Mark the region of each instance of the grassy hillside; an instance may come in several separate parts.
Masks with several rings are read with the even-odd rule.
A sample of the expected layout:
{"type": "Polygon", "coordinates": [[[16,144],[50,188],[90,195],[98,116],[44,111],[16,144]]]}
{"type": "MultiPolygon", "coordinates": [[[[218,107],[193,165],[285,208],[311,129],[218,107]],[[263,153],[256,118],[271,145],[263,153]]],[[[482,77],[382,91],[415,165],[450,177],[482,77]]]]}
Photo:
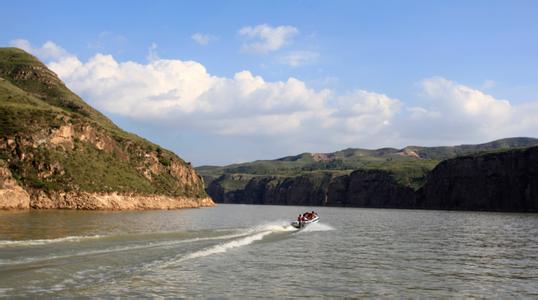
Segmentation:
{"type": "Polygon", "coordinates": [[[523,148],[538,145],[538,139],[530,138],[508,138],[483,144],[473,145],[464,145],[448,147],[429,147],[409,146],[402,149],[384,148],[372,150],[366,149],[355,149],[351,148],[331,153],[305,153],[273,160],[262,160],[225,166],[202,166],[197,168],[198,172],[205,177],[207,184],[216,179],[226,191],[230,191],[242,188],[246,183],[247,178],[255,176],[296,176],[308,174],[314,172],[326,172],[338,174],[346,174],[358,169],[369,170],[382,170],[390,172],[400,184],[417,189],[424,183],[426,174],[436,166],[440,161],[458,156],[518,148],[523,148]],[[244,175],[234,177],[222,176],[226,174],[244,175]]]}
{"type": "Polygon", "coordinates": [[[443,160],[466,155],[481,153],[502,151],[517,148],[526,148],[538,145],[538,139],[522,137],[518,137],[514,138],[508,138],[497,140],[483,144],[469,145],[434,147],[409,146],[403,149],[414,151],[422,158],[428,159],[443,160]]]}
{"type": "Polygon", "coordinates": [[[197,176],[191,166],[173,153],[133,134],[123,131],[105,116],[90,106],[65,86],[58,77],[35,57],[17,48],[0,48],[0,160],[6,160],[14,177],[25,187],[48,190],[102,192],[117,192],[147,194],[162,194],[174,196],[205,196],[202,180],[197,176]]]}
{"type": "MultiPolygon", "coordinates": [[[[50,70],[35,57],[20,49],[16,48],[0,48],[0,76],[21,89],[26,95],[30,95],[54,107],[58,107],[65,111],[87,117],[105,127],[116,130],[120,133],[121,131],[114,123],[86,103],[79,97],[67,88],[54,72],[50,70]]],[[[26,101],[22,99],[19,96],[19,100],[26,101]]]]}

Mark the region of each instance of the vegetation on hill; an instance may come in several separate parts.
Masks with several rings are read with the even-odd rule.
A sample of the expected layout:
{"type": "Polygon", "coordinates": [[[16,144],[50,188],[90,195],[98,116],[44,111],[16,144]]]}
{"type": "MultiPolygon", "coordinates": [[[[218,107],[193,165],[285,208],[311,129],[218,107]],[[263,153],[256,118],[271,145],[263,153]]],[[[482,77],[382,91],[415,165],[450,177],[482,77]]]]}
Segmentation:
{"type": "Polygon", "coordinates": [[[6,161],[12,174],[24,187],[50,191],[112,192],[144,194],[156,194],[172,196],[206,197],[202,179],[197,175],[191,166],[173,153],[133,134],[125,132],[67,88],[59,78],[35,57],[17,48],[0,48],[0,160],[6,161]]]}
{"type": "Polygon", "coordinates": [[[206,180],[207,188],[213,183],[220,185],[225,192],[243,189],[251,178],[272,176],[283,177],[293,177],[322,172],[331,174],[335,176],[348,174],[356,170],[379,170],[386,171],[392,175],[398,184],[412,188],[416,190],[424,184],[427,173],[433,169],[440,161],[458,156],[499,151],[516,148],[523,148],[538,145],[538,139],[530,138],[507,138],[483,144],[439,147],[429,147],[409,146],[402,149],[384,148],[372,150],[351,148],[331,153],[305,153],[273,160],[262,160],[225,166],[201,166],[196,169],[206,180]]]}

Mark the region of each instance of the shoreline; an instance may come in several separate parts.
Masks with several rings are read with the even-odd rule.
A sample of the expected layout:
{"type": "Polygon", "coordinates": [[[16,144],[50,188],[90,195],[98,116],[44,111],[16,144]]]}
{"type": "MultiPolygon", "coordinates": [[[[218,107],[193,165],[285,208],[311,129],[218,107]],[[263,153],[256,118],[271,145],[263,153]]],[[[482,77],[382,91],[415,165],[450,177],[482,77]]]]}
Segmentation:
{"type": "Polygon", "coordinates": [[[212,207],[216,205],[210,197],[197,198],[189,197],[175,197],[163,195],[151,195],[121,194],[116,192],[108,193],[68,192],[46,192],[39,190],[31,191],[30,194],[23,190],[14,193],[4,190],[4,193],[0,193],[0,210],[33,210],[57,209],[80,210],[107,210],[111,211],[132,210],[167,210],[187,208],[191,208],[212,207]]]}

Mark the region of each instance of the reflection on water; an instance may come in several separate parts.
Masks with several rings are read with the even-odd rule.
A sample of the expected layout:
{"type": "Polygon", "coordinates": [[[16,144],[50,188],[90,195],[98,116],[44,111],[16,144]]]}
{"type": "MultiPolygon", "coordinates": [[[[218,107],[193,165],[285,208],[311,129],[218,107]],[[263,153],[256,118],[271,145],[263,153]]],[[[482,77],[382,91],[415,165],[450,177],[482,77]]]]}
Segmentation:
{"type": "Polygon", "coordinates": [[[537,297],[538,291],[538,214],[513,214],[337,208],[318,208],[322,221],[298,232],[286,220],[312,208],[300,207],[233,205],[220,205],[215,208],[168,211],[123,212],[43,211],[17,212],[0,212],[0,296],[46,296],[69,297],[86,296],[167,297],[294,297],[315,296],[338,297],[466,297],[537,297]]]}

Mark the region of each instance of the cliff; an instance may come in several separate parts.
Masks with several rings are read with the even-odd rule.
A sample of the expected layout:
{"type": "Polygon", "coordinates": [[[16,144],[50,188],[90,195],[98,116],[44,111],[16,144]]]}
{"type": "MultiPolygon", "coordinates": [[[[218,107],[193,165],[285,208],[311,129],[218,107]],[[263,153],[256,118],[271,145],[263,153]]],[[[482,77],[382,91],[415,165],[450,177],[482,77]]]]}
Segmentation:
{"type": "Polygon", "coordinates": [[[507,211],[538,212],[538,146],[526,149],[521,149],[489,154],[461,157],[441,162],[428,176],[426,183],[419,193],[419,200],[418,207],[436,209],[470,210],[507,211]]]}
{"type": "Polygon", "coordinates": [[[56,75],[34,57],[24,51],[14,48],[0,48],[0,209],[19,208],[118,209],[165,209],[213,205],[204,190],[204,181],[189,164],[173,153],[135,135],[122,130],[106,117],[94,109],[67,88],[56,75]]]}
{"type": "Polygon", "coordinates": [[[208,192],[216,202],[231,203],[260,204],[287,205],[326,205],[327,190],[333,175],[329,173],[318,173],[294,177],[266,176],[254,177],[247,182],[244,188],[229,192],[225,192],[219,184],[215,182],[208,188],[208,192]]]}
{"type": "MultiPolygon", "coordinates": [[[[384,174],[384,180],[389,177],[396,181],[389,183],[417,190],[424,185],[427,175],[440,161],[466,155],[534,146],[538,146],[538,139],[532,138],[518,137],[502,139],[482,144],[436,147],[409,146],[401,149],[391,148],[370,149],[351,148],[329,153],[304,153],[272,160],[261,160],[225,166],[201,166],[196,169],[205,179],[207,192],[218,202],[248,202],[252,200],[242,200],[245,189],[249,181],[259,177],[269,178],[273,177],[288,178],[292,182],[298,177],[306,178],[317,173],[331,174],[333,178],[350,174],[355,171],[362,170],[383,171],[374,174],[384,174]]],[[[260,179],[256,179],[250,187],[258,186],[260,179]]],[[[324,190],[327,186],[317,186],[314,188],[324,190]]]]}
{"type": "Polygon", "coordinates": [[[316,172],[295,176],[268,176],[236,175],[226,174],[212,181],[208,188],[208,192],[217,202],[234,203],[334,206],[389,208],[438,209],[538,212],[538,147],[522,148],[463,156],[442,161],[425,176],[424,184],[419,190],[400,181],[396,175],[390,171],[375,169],[364,169],[342,174],[327,172],[316,172]]]}
{"type": "Polygon", "coordinates": [[[385,171],[379,170],[357,170],[348,175],[337,177],[331,182],[327,191],[327,205],[332,206],[345,206],[364,207],[387,208],[411,208],[415,206],[415,201],[416,195],[412,188],[399,184],[391,174],[385,171]]]}

